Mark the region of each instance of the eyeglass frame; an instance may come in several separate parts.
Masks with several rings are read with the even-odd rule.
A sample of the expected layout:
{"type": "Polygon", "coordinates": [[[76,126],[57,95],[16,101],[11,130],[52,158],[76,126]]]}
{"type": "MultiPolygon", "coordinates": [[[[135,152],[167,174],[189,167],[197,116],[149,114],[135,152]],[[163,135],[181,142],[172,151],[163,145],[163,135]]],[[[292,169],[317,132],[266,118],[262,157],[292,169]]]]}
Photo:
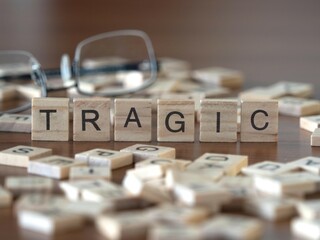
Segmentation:
{"type": "MultiPolygon", "coordinates": [[[[47,97],[47,79],[46,75],[44,71],[41,67],[41,65],[37,59],[30,53],[26,51],[20,50],[7,50],[3,51],[0,51],[0,55],[6,55],[4,54],[11,55],[19,55],[28,57],[31,65],[31,78],[35,83],[36,85],[40,87],[42,97],[47,97]]],[[[5,113],[15,113],[24,111],[30,108],[31,108],[31,102],[18,107],[4,111],[5,112],[0,112],[0,114],[5,113]]],[[[24,77],[22,76],[16,76],[19,77],[24,77]]],[[[15,75],[12,77],[16,77],[15,75]]]]}
{"type": "MultiPolygon", "coordinates": [[[[107,32],[92,36],[81,41],[76,47],[74,59],[72,65],[70,65],[69,56],[65,54],[62,56],[60,64],[60,70],[48,70],[49,76],[54,75],[60,75],[65,84],[70,81],[72,76],[74,76],[74,84],[57,88],[48,88],[47,83],[47,75],[46,70],[43,70],[38,60],[30,53],[26,51],[20,50],[1,51],[0,54],[21,54],[29,57],[31,61],[32,72],[31,73],[32,80],[41,88],[41,97],[48,97],[48,92],[55,91],[64,90],[75,87],[80,94],[89,96],[110,97],[114,97],[122,95],[131,94],[144,89],[152,85],[157,79],[158,64],[157,63],[152,43],[148,35],[144,32],[140,30],[119,30],[115,31],[107,32]],[[150,68],[151,74],[148,80],[147,80],[137,87],[115,91],[108,93],[94,93],[94,94],[82,91],[79,86],[80,72],[81,69],[80,64],[80,56],[81,50],[85,45],[98,40],[119,36],[134,36],[141,37],[144,41],[150,62],[150,68]]],[[[2,112],[1,113],[15,113],[25,111],[31,107],[31,102],[22,106],[2,112]]],[[[17,78],[21,76],[13,76],[17,78]]]]}
{"type": "MultiPolygon", "coordinates": [[[[74,87],[76,87],[79,93],[85,95],[94,96],[109,97],[113,97],[121,95],[130,94],[144,89],[150,86],[156,81],[157,77],[157,70],[158,68],[156,59],[151,40],[148,35],[144,32],[139,30],[119,30],[117,31],[107,32],[90,37],[82,41],[77,45],[74,58],[72,65],[72,72],[75,77],[75,83],[74,87]],[[113,93],[97,93],[93,94],[82,91],[79,87],[80,71],[81,67],[80,66],[80,57],[81,49],[87,44],[105,38],[117,37],[118,36],[137,36],[142,38],[145,42],[150,62],[150,68],[151,74],[150,78],[141,85],[137,87],[132,88],[125,90],[125,89],[117,91],[113,90],[113,93]]],[[[62,63],[61,66],[62,68],[62,63]]]]}

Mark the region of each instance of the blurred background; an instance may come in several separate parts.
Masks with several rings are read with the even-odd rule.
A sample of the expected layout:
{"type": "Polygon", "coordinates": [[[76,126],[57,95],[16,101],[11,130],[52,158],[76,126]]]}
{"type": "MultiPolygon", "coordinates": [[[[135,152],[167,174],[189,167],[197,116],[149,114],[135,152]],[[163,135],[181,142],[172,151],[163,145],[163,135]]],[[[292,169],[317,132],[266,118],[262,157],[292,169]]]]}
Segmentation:
{"type": "Polygon", "coordinates": [[[253,1],[209,0],[135,1],[129,0],[107,1],[98,1],[34,0],[0,0],[0,50],[12,50],[16,49],[29,51],[41,62],[44,68],[51,68],[59,66],[60,58],[63,53],[68,53],[73,57],[75,48],[78,42],[92,35],[108,31],[133,28],[142,30],[148,33],[152,39],[157,56],[178,58],[189,61],[194,68],[213,66],[220,66],[243,71],[246,76],[246,85],[268,85],[281,80],[303,82],[316,82],[320,77],[320,1],[314,0],[285,0],[253,1]]]}

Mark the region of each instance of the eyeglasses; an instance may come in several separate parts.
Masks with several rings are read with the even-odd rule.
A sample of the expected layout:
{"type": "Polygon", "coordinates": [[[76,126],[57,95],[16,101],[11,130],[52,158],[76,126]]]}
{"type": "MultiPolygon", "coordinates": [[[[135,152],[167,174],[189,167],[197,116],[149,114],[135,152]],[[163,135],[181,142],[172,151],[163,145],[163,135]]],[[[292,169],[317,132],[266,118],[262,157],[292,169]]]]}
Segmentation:
{"type": "MultiPolygon", "coordinates": [[[[73,62],[71,65],[69,55],[63,55],[61,59],[60,69],[42,70],[40,64],[30,53],[22,51],[4,51],[0,52],[0,100],[1,108],[0,112],[14,113],[26,110],[31,107],[29,102],[18,107],[12,107],[5,99],[11,99],[15,97],[13,86],[19,86],[25,84],[27,80],[34,85],[38,86],[40,96],[46,97],[48,92],[71,88],[72,87],[76,88],[77,92],[83,95],[91,96],[110,97],[134,93],[146,88],[151,85],[156,81],[158,67],[151,41],[147,34],[138,30],[121,30],[101,34],[93,36],[82,41],[77,45],[73,62]],[[52,84],[46,79],[54,76],[61,76],[62,81],[52,84]],[[1,103],[1,91],[3,100],[1,103]],[[10,88],[12,91],[10,95],[10,88]]],[[[20,101],[14,100],[15,104],[20,101]]]]}

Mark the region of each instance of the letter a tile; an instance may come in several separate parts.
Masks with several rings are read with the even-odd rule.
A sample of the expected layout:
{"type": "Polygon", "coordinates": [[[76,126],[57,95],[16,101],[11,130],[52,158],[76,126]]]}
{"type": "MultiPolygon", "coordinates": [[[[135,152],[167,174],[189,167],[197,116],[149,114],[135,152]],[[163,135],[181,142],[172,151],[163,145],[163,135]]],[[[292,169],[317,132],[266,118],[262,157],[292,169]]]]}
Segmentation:
{"type": "Polygon", "coordinates": [[[152,111],[152,103],[151,99],[115,99],[115,132],[114,130],[115,137],[115,141],[151,141],[151,127],[152,111]]]}
{"type": "Polygon", "coordinates": [[[165,142],[194,142],[194,132],[195,114],[194,116],[195,109],[194,100],[164,100],[158,99],[157,131],[158,135],[157,137],[158,141],[165,142]]]}

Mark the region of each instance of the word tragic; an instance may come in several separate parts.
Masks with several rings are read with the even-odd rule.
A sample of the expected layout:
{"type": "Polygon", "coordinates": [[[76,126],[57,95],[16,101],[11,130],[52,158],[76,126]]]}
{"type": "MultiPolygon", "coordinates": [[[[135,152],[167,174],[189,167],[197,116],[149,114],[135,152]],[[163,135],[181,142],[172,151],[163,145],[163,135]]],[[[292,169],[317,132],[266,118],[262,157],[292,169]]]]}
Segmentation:
{"type": "MultiPolygon", "coordinates": [[[[278,102],[273,100],[267,101],[241,101],[241,111],[238,110],[238,100],[217,99],[201,99],[199,109],[195,110],[195,100],[171,100],[157,99],[157,140],[163,142],[193,142],[195,138],[195,123],[196,115],[200,125],[199,138],[200,142],[237,142],[237,132],[240,131],[240,142],[276,142],[278,133],[278,102]]],[[[152,99],[114,99],[114,111],[110,111],[112,100],[103,98],[78,98],[73,100],[73,141],[111,141],[111,128],[114,128],[114,141],[152,141],[152,99]]],[[[32,140],[55,141],[69,141],[69,98],[32,98],[32,140]]]]}

